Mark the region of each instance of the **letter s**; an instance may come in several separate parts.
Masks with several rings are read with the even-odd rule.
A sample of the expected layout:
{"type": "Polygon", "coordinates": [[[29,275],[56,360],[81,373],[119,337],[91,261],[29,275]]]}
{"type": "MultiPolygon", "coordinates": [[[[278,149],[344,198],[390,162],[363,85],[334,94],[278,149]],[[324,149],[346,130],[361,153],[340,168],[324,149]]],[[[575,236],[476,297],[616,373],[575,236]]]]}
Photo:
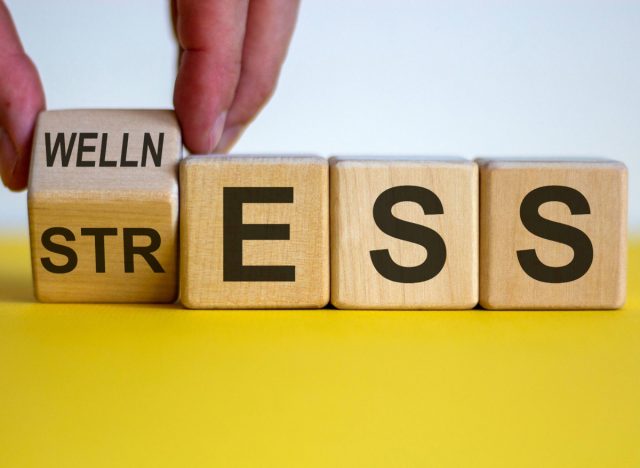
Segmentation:
{"type": "Polygon", "coordinates": [[[532,191],[524,197],[520,209],[520,217],[523,224],[528,231],[539,237],[564,244],[572,248],[574,252],[574,257],[570,263],[561,267],[551,267],[544,264],[540,261],[534,249],[517,251],[518,260],[525,273],[534,279],[547,283],[565,283],[577,280],[588,272],[593,260],[593,246],[588,236],[582,231],[574,227],[543,218],[539,213],[539,207],[546,202],[557,201],[566,204],[573,215],[581,215],[590,214],[590,208],[587,199],[578,191],[572,188],[564,186],[543,186],[532,191]]]}
{"type": "Polygon", "coordinates": [[[378,227],[385,233],[396,238],[420,245],[427,250],[428,255],[424,262],[417,266],[407,267],[396,264],[391,258],[388,249],[371,251],[370,256],[376,270],[385,278],[395,282],[404,283],[415,283],[427,281],[437,276],[445,264],[447,255],[445,242],[439,234],[428,227],[399,219],[393,216],[392,209],[395,204],[405,201],[411,201],[419,204],[423,209],[424,214],[443,214],[444,210],[440,199],[431,191],[421,186],[396,186],[386,190],[379,195],[374,204],[373,211],[373,217],[378,227]]]}
{"type": "Polygon", "coordinates": [[[67,257],[67,263],[63,265],[56,265],[51,261],[49,257],[44,257],[40,259],[43,266],[48,272],[59,274],[68,273],[74,270],[77,265],[78,260],[76,252],[70,247],[53,242],[52,237],[58,235],[63,236],[68,241],[75,241],[75,237],[72,231],[66,228],[60,227],[52,227],[47,229],[42,233],[41,240],[43,247],[51,252],[67,257]]]}

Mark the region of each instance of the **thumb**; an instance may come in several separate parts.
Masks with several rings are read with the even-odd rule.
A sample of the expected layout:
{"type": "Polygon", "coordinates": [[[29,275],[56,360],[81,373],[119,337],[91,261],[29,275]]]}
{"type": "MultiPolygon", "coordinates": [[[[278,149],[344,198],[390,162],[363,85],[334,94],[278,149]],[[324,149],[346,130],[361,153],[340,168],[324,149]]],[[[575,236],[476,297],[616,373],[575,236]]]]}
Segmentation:
{"type": "Polygon", "coordinates": [[[33,132],[38,113],[45,108],[44,94],[37,70],[23,49],[13,22],[4,2],[0,1],[0,173],[3,183],[12,190],[20,190],[26,188],[28,175],[33,132]]]}

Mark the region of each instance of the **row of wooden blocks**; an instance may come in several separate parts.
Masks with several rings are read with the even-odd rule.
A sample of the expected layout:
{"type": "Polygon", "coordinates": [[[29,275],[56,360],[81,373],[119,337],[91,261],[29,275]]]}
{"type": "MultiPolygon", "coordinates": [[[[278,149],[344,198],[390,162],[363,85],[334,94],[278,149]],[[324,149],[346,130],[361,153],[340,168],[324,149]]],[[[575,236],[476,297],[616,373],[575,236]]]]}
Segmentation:
{"type": "Polygon", "coordinates": [[[311,156],[189,156],[183,160],[180,129],[173,112],[153,110],[67,110],[41,113],[35,134],[28,195],[33,275],[37,299],[49,302],[174,302],[178,296],[188,308],[321,308],[330,301],[335,307],[354,309],[470,309],[478,304],[487,309],[612,309],[622,307],[626,293],[627,172],[623,163],[597,159],[504,159],[335,157],[328,160],[311,156]]]}

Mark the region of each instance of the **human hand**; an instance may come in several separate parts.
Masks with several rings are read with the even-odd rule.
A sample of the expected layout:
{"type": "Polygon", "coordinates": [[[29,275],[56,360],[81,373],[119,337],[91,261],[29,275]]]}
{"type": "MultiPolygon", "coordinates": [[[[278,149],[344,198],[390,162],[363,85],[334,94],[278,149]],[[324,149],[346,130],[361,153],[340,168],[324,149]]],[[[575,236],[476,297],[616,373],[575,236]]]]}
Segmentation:
{"type": "Polygon", "coordinates": [[[20,190],[26,187],[29,167],[33,131],[38,114],[45,106],[44,92],[36,68],[24,51],[6,5],[0,0],[0,173],[3,183],[12,190],[20,190]]]}
{"type": "MultiPolygon", "coordinates": [[[[171,5],[176,35],[180,48],[180,63],[175,85],[174,104],[182,129],[184,142],[188,149],[195,153],[225,152],[230,148],[273,93],[295,24],[300,0],[173,0],[171,5]]],[[[33,132],[38,114],[45,108],[45,97],[36,67],[25,53],[6,5],[0,0],[0,174],[5,185],[12,190],[23,190],[27,184],[33,132]]]]}
{"type": "Polygon", "coordinates": [[[172,0],[172,8],[175,30],[180,48],[180,63],[174,91],[174,106],[182,128],[184,143],[194,153],[226,152],[235,142],[273,93],[278,77],[294,28],[300,0],[172,0]]]}

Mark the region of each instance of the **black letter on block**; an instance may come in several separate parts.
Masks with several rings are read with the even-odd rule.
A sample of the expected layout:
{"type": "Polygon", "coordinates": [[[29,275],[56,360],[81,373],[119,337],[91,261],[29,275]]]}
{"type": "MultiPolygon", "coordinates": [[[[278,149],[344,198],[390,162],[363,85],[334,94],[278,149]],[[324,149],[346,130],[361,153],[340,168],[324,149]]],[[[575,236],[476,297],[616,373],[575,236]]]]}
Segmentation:
{"type": "Polygon", "coordinates": [[[290,226],[286,224],[243,224],[242,219],[243,203],[293,203],[293,187],[224,187],[223,194],[223,280],[231,282],[245,281],[250,282],[295,282],[295,266],[251,266],[243,265],[243,259],[242,244],[243,240],[290,240],[290,226]]]}
{"type": "Polygon", "coordinates": [[[76,252],[72,248],[53,242],[51,238],[57,235],[63,236],[68,241],[75,241],[75,237],[72,231],[66,228],[60,227],[52,227],[47,229],[42,233],[41,240],[43,247],[53,253],[56,253],[67,257],[67,263],[59,266],[52,263],[49,257],[41,258],[41,262],[44,268],[49,272],[59,274],[68,273],[74,270],[77,265],[78,260],[76,252]]]}
{"type": "Polygon", "coordinates": [[[89,145],[85,145],[85,140],[90,139],[96,139],[99,135],[96,133],[80,133],[79,138],[77,158],[76,167],[95,167],[95,161],[86,161],[82,159],[84,153],[89,152],[95,152],[96,147],[89,145]]]}
{"type": "Polygon", "coordinates": [[[123,228],[124,246],[124,253],[125,273],[134,273],[134,255],[138,254],[143,257],[154,273],[165,273],[161,265],[152,253],[158,249],[161,244],[161,238],[158,232],[151,228],[123,228]],[[133,236],[145,236],[149,238],[150,242],[148,246],[140,247],[133,247],[133,236]]]}
{"type": "Polygon", "coordinates": [[[99,162],[99,167],[117,167],[117,161],[109,160],[106,159],[107,144],[108,140],[108,134],[103,132],[101,142],[101,148],[99,162]]]}
{"type": "Polygon", "coordinates": [[[427,250],[428,256],[422,264],[411,267],[407,267],[396,264],[391,258],[388,249],[370,251],[370,256],[374,266],[379,273],[388,280],[400,283],[417,283],[429,280],[437,276],[445,264],[447,255],[445,242],[439,234],[428,227],[398,219],[391,213],[394,205],[401,202],[410,201],[417,203],[421,206],[425,215],[444,213],[441,201],[433,192],[423,187],[415,186],[397,186],[388,189],[379,195],[374,204],[373,211],[373,216],[377,226],[385,233],[393,237],[423,246],[427,250]]]}
{"type": "Polygon", "coordinates": [[[81,236],[95,236],[95,251],[96,273],[105,273],[105,236],[113,236],[117,235],[117,228],[81,228],[81,236]]]}
{"type": "Polygon", "coordinates": [[[52,167],[55,161],[57,152],[60,152],[61,156],[61,163],[62,167],[68,167],[68,166],[73,149],[77,133],[71,133],[69,144],[66,147],[65,140],[65,133],[58,133],[52,148],[51,141],[51,136],[50,132],[45,132],[45,141],[46,163],[47,167],[52,167]]]}
{"type": "Polygon", "coordinates": [[[161,166],[162,156],[164,137],[164,133],[160,133],[158,139],[158,147],[157,149],[154,147],[153,140],[148,132],[144,134],[143,146],[142,159],[141,166],[146,168],[147,154],[150,153],[156,168],[161,166]]]}
{"type": "Polygon", "coordinates": [[[522,268],[532,278],[542,282],[551,283],[564,283],[573,281],[578,279],[587,273],[593,261],[593,246],[588,236],[582,231],[574,227],[546,219],[540,216],[538,207],[547,202],[557,201],[564,203],[569,207],[571,214],[576,215],[590,214],[590,208],[587,199],[578,191],[572,188],[564,186],[544,186],[536,189],[527,194],[521,203],[520,212],[520,217],[523,224],[528,231],[539,237],[567,245],[574,250],[574,258],[570,263],[561,267],[551,267],[544,264],[540,261],[534,249],[517,251],[517,257],[522,268]]]}
{"type": "Polygon", "coordinates": [[[121,167],[137,167],[139,162],[127,160],[129,133],[124,133],[123,135],[121,155],[120,164],[121,167]]]}

